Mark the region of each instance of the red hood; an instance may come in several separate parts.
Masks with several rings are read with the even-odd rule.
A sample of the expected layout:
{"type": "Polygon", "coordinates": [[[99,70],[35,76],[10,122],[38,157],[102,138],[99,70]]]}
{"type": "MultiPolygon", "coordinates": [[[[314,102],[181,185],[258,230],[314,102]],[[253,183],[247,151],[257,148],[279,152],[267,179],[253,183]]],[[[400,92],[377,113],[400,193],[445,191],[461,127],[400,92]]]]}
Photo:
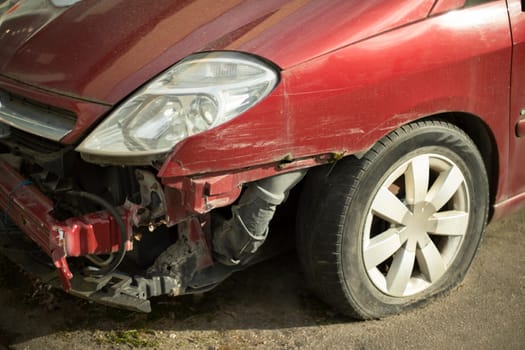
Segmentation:
{"type": "Polygon", "coordinates": [[[81,1],[69,7],[56,7],[57,1],[45,0],[24,0],[21,7],[3,16],[0,25],[0,75],[48,90],[105,103],[114,104],[157,74],[191,53],[208,50],[237,50],[254,53],[270,60],[285,69],[340,47],[390,29],[424,18],[430,10],[434,0],[332,0],[267,0],[263,1],[243,0],[165,0],[145,1],[141,0],[81,1]],[[31,3],[40,4],[38,11],[24,11],[24,7],[31,3]]]}

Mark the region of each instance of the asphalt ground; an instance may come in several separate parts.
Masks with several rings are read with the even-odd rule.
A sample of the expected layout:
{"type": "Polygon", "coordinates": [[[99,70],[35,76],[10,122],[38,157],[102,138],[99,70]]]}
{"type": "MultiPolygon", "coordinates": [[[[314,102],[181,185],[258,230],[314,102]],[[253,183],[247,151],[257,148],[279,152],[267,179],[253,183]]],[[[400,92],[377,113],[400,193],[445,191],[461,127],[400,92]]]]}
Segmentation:
{"type": "Polygon", "coordinates": [[[466,278],[460,286],[444,296],[417,310],[375,321],[358,322],[339,315],[312,295],[305,289],[296,256],[292,253],[268,261],[236,274],[216,289],[200,297],[160,298],[153,301],[153,313],[147,315],[116,310],[82,301],[58,291],[51,290],[21,272],[0,256],[0,349],[119,349],[142,348],[167,349],[213,349],[220,350],[247,349],[525,349],[525,209],[489,226],[480,250],[466,278]]]}

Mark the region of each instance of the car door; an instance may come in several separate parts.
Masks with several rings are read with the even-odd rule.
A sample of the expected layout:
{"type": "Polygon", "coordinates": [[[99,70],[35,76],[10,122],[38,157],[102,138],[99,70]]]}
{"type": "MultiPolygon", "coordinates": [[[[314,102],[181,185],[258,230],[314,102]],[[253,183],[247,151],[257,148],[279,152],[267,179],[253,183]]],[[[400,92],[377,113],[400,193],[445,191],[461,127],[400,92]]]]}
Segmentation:
{"type": "Polygon", "coordinates": [[[509,15],[512,33],[513,47],[511,89],[511,94],[509,142],[509,167],[507,173],[507,192],[511,195],[517,195],[525,193],[525,168],[524,164],[525,160],[525,0],[507,0],[509,11],[509,15]]]}

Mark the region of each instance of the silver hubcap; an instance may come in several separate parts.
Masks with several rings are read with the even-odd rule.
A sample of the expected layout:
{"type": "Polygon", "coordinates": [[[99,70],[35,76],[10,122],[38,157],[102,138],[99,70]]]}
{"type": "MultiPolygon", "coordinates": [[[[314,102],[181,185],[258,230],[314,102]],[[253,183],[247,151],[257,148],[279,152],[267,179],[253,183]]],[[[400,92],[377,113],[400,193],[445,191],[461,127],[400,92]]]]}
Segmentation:
{"type": "Polygon", "coordinates": [[[426,154],[414,157],[397,168],[387,177],[376,194],[366,218],[363,240],[363,250],[364,264],[370,279],[377,288],[389,295],[399,297],[408,296],[420,292],[429,287],[444,275],[458,253],[468,226],[469,216],[469,196],[464,177],[459,168],[449,159],[443,156],[434,154],[426,154]]]}

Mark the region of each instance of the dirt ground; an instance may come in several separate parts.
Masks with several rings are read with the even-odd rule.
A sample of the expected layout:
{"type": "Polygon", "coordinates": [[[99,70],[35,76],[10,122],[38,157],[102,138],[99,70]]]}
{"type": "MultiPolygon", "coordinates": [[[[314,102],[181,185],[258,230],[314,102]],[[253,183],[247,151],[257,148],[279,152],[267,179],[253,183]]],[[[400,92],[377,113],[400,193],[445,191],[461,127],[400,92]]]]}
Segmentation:
{"type": "Polygon", "coordinates": [[[525,348],[525,209],[510,217],[490,225],[479,253],[465,281],[451,293],[418,310],[377,321],[357,322],[337,314],[305,290],[295,254],[289,254],[261,264],[235,275],[213,291],[200,297],[162,298],[154,300],[152,313],[147,315],[117,310],[81,301],[59,291],[48,291],[47,287],[26,276],[0,256],[0,349],[119,349],[142,348],[165,349],[214,349],[219,350],[252,349],[521,349],[525,348]]]}

